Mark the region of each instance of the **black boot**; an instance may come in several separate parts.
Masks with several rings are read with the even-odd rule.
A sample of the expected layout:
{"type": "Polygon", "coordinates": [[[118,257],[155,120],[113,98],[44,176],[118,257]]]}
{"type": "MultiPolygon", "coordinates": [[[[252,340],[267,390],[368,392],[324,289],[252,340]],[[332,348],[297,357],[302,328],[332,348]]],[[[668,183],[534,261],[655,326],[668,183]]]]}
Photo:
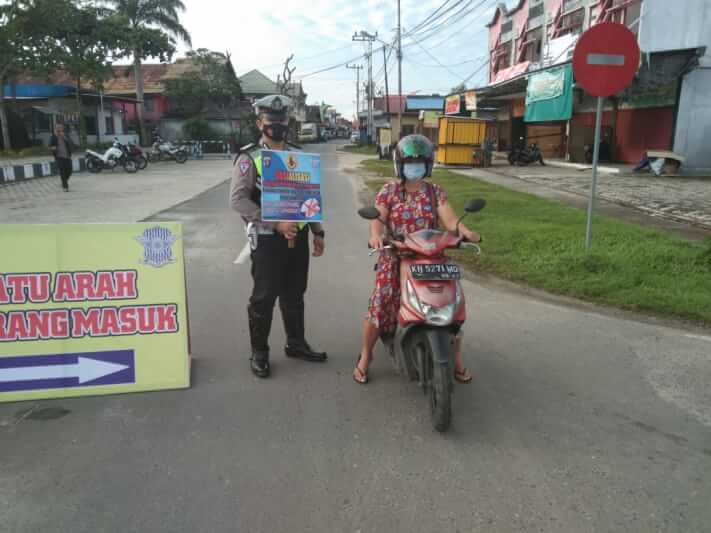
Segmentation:
{"type": "Polygon", "coordinates": [[[324,362],[327,358],[326,352],[322,352],[314,351],[306,341],[304,335],[304,310],[303,305],[287,307],[280,303],[280,307],[284,324],[285,331],[287,335],[287,343],[285,347],[285,356],[297,358],[312,362],[324,362]]]}
{"type": "Polygon", "coordinates": [[[269,377],[270,373],[268,337],[271,327],[272,317],[272,313],[258,313],[251,305],[247,308],[248,312],[250,335],[250,339],[252,351],[252,355],[250,359],[250,368],[255,375],[261,378],[269,377]]]}

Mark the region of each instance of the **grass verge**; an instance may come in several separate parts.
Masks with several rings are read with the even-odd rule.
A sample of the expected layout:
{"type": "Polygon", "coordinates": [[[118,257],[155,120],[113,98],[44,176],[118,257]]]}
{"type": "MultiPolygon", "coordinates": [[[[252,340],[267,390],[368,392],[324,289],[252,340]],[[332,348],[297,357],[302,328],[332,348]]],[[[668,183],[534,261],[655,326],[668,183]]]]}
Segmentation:
{"type": "MultiPolygon", "coordinates": [[[[462,264],[476,271],[488,272],[507,279],[558,294],[629,310],[693,321],[711,327],[711,239],[701,243],[690,242],[660,231],[600,216],[595,218],[593,229],[593,252],[585,253],[584,246],[586,216],[585,212],[544,199],[442,170],[434,170],[433,181],[444,187],[455,210],[462,214],[465,199],[480,197],[486,199],[487,207],[481,212],[467,217],[466,223],[483,235],[482,254],[479,258],[463,252],[452,253],[462,264]]],[[[361,165],[381,178],[368,180],[368,186],[373,190],[379,189],[387,177],[392,177],[393,165],[386,161],[366,160],[361,165]]]]}
{"type": "Polygon", "coordinates": [[[358,154],[365,155],[377,155],[376,145],[362,145],[348,144],[348,145],[339,146],[338,150],[341,151],[358,154]]]}

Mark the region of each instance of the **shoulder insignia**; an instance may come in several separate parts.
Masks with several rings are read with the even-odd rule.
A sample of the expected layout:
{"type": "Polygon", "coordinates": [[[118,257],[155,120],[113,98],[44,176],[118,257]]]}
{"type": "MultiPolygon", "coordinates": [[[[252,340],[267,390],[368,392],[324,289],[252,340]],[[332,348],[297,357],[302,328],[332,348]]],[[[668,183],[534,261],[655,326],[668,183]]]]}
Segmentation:
{"type": "Polygon", "coordinates": [[[250,157],[245,158],[238,159],[238,164],[240,176],[246,176],[251,168],[252,166],[252,161],[250,157]]]}

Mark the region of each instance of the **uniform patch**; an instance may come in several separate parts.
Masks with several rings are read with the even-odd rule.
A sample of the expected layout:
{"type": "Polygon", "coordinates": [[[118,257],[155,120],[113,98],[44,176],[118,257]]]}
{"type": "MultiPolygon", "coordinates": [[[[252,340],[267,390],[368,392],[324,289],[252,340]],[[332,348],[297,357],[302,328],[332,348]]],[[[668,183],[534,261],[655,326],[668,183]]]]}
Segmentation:
{"type": "Polygon", "coordinates": [[[247,159],[242,159],[242,160],[238,162],[239,169],[241,177],[242,176],[246,176],[248,173],[251,167],[251,160],[247,159]]]}

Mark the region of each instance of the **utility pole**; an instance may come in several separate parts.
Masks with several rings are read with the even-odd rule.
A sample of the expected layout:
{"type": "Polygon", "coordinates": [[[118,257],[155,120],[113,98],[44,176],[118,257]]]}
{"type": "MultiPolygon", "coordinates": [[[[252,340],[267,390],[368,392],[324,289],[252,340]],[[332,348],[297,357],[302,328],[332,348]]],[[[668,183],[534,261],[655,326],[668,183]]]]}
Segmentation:
{"type": "Polygon", "coordinates": [[[394,141],[398,142],[401,136],[402,126],[402,104],[401,100],[402,96],[402,64],[401,25],[401,2],[398,0],[397,4],[398,8],[398,20],[397,31],[398,49],[397,51],[398,67],[398,125],[397,135],[394,141]]]}
{"type": "Polygon", "coordinates": [[[390,119],[389,93],[388,82],[387,63],[386,52],[386,48],[384,45],[383,48],[384,70],[385,80],[386,110],[388,117],[388,122],[390,119]]]}
{"type": "Polygon", "coordinates": [[[368,144],[371,144],[374,136],[373,125],[373,116],[372,95],[373,91],[372,74],[372,45],[377,37],[377,31],[374,36],[365,31],[361,30],[360,32],[354,33],[352,41],[368,42],[368,48],[367,56],[368,62],[368,92],[367,96],[368,112],[368,144]]]}
{"type": "Polygon", "coordinates": [[[362,65],[353,65],[347,64],[345,68],[356,70],[357,74],[356,91],[356,119],[359,120],[360,102],[359,96],[360,94],[360,83],[359,79],[360,71],[363,68],[362,65]]]}

